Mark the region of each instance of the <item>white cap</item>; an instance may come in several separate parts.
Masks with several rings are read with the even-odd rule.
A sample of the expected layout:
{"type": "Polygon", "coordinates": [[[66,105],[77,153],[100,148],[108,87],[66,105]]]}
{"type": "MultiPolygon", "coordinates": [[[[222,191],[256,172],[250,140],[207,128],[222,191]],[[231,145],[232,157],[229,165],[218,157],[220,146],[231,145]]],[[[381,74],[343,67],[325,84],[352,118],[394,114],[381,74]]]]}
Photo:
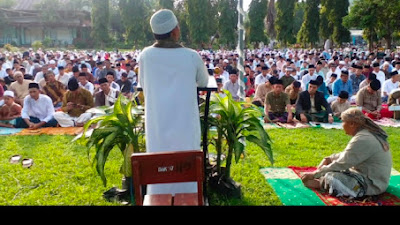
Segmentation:
{"type": "Polygon", "coordinates": [[[153,33],[159,35],[166,34],[170,32],[178,25],[178,21],[176,17],[172,11],[167,9],[163,9],[158,11],[151,17],[150,22],[151,28],[153,33]]]}
{"type": "Polygon", "coordinates": [[[55,64],[57,63],[53,60],[51,60],[50,59],[49,64],[55,64]]]}
{"type": "Polygon", "coordinates": [[[8,90],[4,92],[3,96],[6,96],[14,98],[14,93],[15,92],[11,91],[8,90]]]}

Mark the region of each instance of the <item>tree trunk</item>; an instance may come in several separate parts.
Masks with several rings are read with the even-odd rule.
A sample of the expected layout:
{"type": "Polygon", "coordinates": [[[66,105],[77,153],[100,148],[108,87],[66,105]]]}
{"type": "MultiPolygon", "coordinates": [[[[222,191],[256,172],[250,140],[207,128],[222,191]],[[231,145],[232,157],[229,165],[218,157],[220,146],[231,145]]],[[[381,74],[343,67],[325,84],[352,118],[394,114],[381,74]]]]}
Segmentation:
{"type": "Polygon", "coordinates": [[[386,42],[386,49],[391,49],[392,39],[392,38],[391,34],[389,34],[384,37],[386,42]]]}
{"type": "Polygon", "coordinates": [[[133,144],[129,144],[123,152],[124,159],[123,164],[121,167],[120,172],[121,173],[126,177],[132,177],[132,169],[131,160],[131,156],[134,152],[134,148],[133,144]]]}
{"type": "Polygon", "coordinates": [[[234,143],[228,143],[228,154],[226,164],[225,179],[230,178],[231,165],[233,152],[234,143]]]}
{"type": "Polygon", "coordinates": [[[220,176],[221,172],[221,163],[222,147],[222,129],[220,128],[219,127],[217,131],[218,135],[216,143],[217,157],[217,172],[220,176]]]}

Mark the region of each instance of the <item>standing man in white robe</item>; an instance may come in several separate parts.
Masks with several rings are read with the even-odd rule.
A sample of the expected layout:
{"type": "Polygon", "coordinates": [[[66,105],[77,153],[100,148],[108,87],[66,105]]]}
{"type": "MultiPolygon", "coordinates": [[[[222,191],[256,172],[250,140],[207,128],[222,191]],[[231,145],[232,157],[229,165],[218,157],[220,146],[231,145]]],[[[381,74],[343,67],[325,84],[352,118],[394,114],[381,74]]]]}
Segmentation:
{"type": "MultiPolygon", "coordinates": [[[[147,152],[183,151],[192,150],[199,150],[201,141],[201,132],[199,110],[197,99],[197,87],[205,87],[208,83],[209,76],[206,67],[199,54],[195,51],[181,46],[178,42],[180,38],[180,28],[176,17],[171,10],[162,9],[156,12],[151,18],[150,22],[153,34],[156,40],[155,44],[144,49],[139,57],[139,82],[143,90],[145,101],[145,112],[146,148],[147,152]]],[[[197,192],[197,184],[194,182],[185,183],[147,185],[147,194],[159,194],[192,193],[197,192]]]]}

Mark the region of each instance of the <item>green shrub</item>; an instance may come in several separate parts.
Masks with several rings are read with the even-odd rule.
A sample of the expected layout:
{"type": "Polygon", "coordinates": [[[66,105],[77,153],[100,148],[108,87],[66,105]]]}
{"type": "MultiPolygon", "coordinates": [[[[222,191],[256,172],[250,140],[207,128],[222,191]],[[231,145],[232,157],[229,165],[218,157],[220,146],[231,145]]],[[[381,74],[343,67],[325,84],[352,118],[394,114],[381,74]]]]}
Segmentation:
{"type": "Polygon", "coordinates": [[[31,45],[32,47],[36,52],[39,48],[43,48],[43,43],[42,42],[37,40],[38,41],[34,41],[31,45]]]}

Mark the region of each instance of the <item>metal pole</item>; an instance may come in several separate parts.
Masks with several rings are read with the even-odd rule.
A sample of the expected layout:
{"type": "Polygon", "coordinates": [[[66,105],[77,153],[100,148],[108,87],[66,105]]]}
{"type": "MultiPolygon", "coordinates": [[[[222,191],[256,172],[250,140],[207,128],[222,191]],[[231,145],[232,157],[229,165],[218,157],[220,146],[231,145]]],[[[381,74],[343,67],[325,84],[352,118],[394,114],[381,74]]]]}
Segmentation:
{"type": "Polygon", "coordinates": [[[243,0],[238,0],[238,4],[237,8],[238,14],[238,26],[237,24],[238,30],[238,43],[237,50],[239,57],[238,63],[237,67],[239,71],[239,86],[240,84],[239,95],[240,101],[245,101],[245,91],[244,76],[245,72],[244,67],[244,56],[245,58],[244,49],[244,31],[243,20],[245,13],[243,9],[243,0]]]}

